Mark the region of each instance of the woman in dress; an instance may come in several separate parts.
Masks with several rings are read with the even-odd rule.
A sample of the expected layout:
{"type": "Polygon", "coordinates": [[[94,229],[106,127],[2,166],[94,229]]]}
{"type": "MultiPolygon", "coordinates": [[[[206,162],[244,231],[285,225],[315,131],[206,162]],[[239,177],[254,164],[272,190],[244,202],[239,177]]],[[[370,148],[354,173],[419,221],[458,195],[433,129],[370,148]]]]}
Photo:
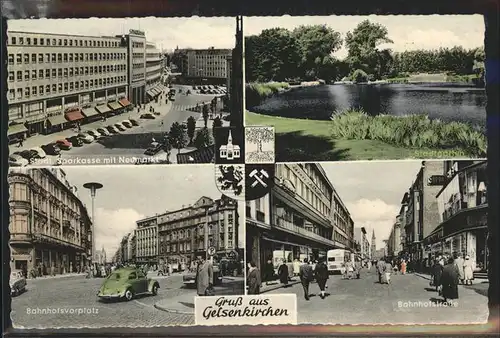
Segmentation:
{"type": "Polygon", "coordinates": [[[326,283],[329,277],[329,274],[327,266],[322,258],[318,264],[316,264],[314,272],[315,272],[315,275],[316,281],[319,287],[321,292],[320,296],[323,300],[325,297],[325,289],[326,283]]]}
{"type": "Polygon", "coordinates": [[[465,258],[464,265],[463,264],[464,276],[464,284],[467,285],[472,285],[473,275],[473,270],[472,261],[470,260],[470,256],[467,255],[465,258]]]}
{"type": "Polygon", "coordinates": [[[386,284],[390,284],[391,278],[390,279],[391,275],[393,269],[391,264],[389,259],[388,261],[387,259],[384,269],[384,281],[386,284]]]}
{"type": "Polygon", "coordinates": [[[273,263],[271,258],[269,258],[266,263],[264,273],[266,284],[266,285],[270,285],[268,284],[275,279],[275,272],[273,263]]]}
{"type": "Polygon", "coordinates": [[[401,274],[404,275],[406,274],[406,263],[404,259],[402,259],[401,264],[401,274]]]}
{"type": "Polygon", "coordinates": [[[459,274],[457,270],[454,258],[449,258],[447,264],[443,269],[443,272],[441,277],[442,295],[445,303],[451,300],[459,298],[458,294],[459,274]]]}
{"type": "Polygon", "coordinates": [[[248,293],[250,295],[256,295],[260,294],[261,280],[261,275],[259,270],[256,266],[255,262],[251,261],[253,262],[248,263],[248,268],[249,268],[247,277],[248,293]]]}
{"type": "Polygon", "coordinates": [[[436,259],[434,264],[432,268],[432,286],[434,286],[436,290],[436,292],[439,292],[441,287],[441,281],[443,269],[443,267],[440,263],[438,259],[436,259]]]}
{"type": "Polygon", "coordinates": [[[288,267],[285,262],[285,260],[282,260],[282,264],[279,266],[278,271],[278,276],[280,281],[283,285],[283,287],[287,287],[288,285],[289,274],[288,267]]]}

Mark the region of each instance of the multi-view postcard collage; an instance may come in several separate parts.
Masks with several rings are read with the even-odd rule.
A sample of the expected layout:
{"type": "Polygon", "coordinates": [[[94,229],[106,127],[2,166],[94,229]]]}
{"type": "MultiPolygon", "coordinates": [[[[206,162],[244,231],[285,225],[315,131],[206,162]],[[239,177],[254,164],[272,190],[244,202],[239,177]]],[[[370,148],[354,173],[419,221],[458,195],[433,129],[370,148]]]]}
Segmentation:
{"type": "Polygon", "coordinates": [[[141,327],[238,323],[238,317],[249,317],[245,324],[303,324],[484,324],[488,318],[488,199],[484,27],[482,15],[423,16],[322,16],[89,19],[29,19],[8,21],[7,59],[9,167],[11,326],[23,329],[141,327]]]}

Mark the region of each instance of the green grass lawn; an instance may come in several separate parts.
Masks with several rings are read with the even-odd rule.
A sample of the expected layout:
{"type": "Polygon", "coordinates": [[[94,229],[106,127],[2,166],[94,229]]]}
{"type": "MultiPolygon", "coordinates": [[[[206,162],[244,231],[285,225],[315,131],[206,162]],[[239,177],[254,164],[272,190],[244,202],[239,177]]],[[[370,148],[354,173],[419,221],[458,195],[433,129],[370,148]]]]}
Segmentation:
{"type": "Polygon", "coordinates": [[[276,135],[276,161],[280,162],[291,161],[333,161],[411,159],[442,158],[457,157],[457,155],[446,151],[423,148],[414,149],[394,146],[378,140],[359,140],[331,139],[331,121],[305,120],[270,116],[247,112],[245,118],[245,125],[274,126],[276,135]]]}

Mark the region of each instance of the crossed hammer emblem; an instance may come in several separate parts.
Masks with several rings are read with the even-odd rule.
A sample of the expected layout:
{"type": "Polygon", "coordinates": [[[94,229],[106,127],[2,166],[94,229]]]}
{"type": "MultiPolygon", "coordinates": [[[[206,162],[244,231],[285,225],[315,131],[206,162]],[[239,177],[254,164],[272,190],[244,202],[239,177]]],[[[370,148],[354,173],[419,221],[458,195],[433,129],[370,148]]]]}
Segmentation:
{"type": "Polygon", "coordinates": [[[253,188],[258,184],[260,184],[264,187],[266,187],[268,186],[266,182],[264,182],[263,178],[269,178],[269,175],[265,170],[261,169],[260,171],[256,169],[254,169],[249,175],[250,177],[255,179],[255,180],[251,185],[252,189],[253,188]]]}

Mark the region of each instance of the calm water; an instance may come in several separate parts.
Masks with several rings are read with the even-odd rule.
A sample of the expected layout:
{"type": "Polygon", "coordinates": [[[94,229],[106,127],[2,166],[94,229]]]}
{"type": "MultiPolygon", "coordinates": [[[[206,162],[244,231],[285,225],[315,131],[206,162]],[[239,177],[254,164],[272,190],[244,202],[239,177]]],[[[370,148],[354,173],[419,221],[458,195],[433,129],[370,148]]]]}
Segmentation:
{"type": "Polygon", "coordinates": [[[314,87],[298,88],[266,99],[257,106],[249,107],[250,111],[263,114],[287,117],[326,120],[335,111],[341,111],[351,108],[361,109],[371,115],[377,115],[382,113],[394,115],[427,114],[431,118],[437,118],[447,121],[464,121],[481,126],[485,126],[486,114],[486,94],[484,90],[470,87],[436,84],[417,85],[413,84],[389,84],[367,85],[335,84],[314,87]]]}

